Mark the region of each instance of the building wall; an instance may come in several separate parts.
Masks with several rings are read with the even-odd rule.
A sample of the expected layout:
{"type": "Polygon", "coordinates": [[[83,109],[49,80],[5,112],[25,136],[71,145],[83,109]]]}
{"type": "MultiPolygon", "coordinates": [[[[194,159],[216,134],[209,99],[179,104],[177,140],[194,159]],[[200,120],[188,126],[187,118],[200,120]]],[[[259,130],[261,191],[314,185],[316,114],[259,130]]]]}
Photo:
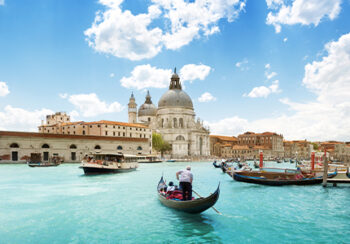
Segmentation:
{"type": "Polygon", "coordinates": [[[149,154],[151,149],[148,139],[140,138],[140,139],[100,137],[81,136],[49,135],[38,133],[1,132],[0,133],[0,159],[1,157],[0,163],[13,163],[12,152],[18,152],[18,162],[25,162],[31,153],[41,153],[48,152],[50,157],[55,155],[58,156],[63,157],[65,162],[80,162],[85,155],[100,153],[113,153],[120,152],[126,154],[149,154]],[[76,160],[71,160],[72,152],[76,152],[76,160]],[[49,148],[41,148],[45,144],[49,145],[49,148]],[[10,147],[17,143],[18,147],[10,147]],[[97,145],[102,149],[94,149],[97,145]],[[71,148],[73,144],[77,148],[71,148]],[[116,149],[121,146],[121,150],[116,149]]]}

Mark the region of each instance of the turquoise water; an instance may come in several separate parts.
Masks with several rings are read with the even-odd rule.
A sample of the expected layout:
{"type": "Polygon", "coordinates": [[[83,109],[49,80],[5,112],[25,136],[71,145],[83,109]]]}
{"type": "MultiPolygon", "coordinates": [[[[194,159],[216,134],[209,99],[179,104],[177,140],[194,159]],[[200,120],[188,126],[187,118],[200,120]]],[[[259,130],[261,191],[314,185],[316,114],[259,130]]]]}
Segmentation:
{"type": "Polygon", "coordinates": [[[350,227],[350,186],[343,186],[323,188],[319,185],[313,186],[296,186],[270,187],[236,182],[209,163],[179,163],[141,164],[137,171],[123,174],[92,176],[84,176],[78,165],[69,164],[48,168],[31,168],[25,165],[0,165],[0,243],[282,243],[349,243],[350,227]],[[167,180],[175,180],[175,172],[184,168],[187,164],[191,164],[194,175],[193,188],[204,197],[215,190],[219,181],[221,182],[221,195],[215,206],[224,215],[219,215],[211,209],[199,215],[185,214],[165,207],[157,200],[156,187],[162,173],[167,180]]]}

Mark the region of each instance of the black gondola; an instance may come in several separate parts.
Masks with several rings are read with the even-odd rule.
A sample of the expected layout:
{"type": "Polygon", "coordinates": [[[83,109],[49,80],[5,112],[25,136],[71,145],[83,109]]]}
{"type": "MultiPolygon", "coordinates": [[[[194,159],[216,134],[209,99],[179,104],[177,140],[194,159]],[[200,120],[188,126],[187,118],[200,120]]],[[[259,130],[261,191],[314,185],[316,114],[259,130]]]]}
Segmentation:
{"type": "Polygon", "coordinates": [[[176,200],[168,199],[166,197],[160,190],[166,187],[168,187],[167,186],[162,176],[157,186],[158,197],[161,203],[166,206],[177,210],[193,214],[200,213],[212,207],[217,201],[219,197],[220,191],[219,186],[220,188],[220,183],[218,186],[215,192],[209,196],[205,198],[198,198],[193,200],[187,201],[180,201],[176,200]]]}
{"type": "MultiPolygon", "coordinates": [[[[252,176],[242,175],[236,172],[233,176],[234,180],[242,182],[258,184],[265,185],[273,186],[294,185],[308,185],[321,184],[323,180],[323,176],[317,177],[298,179],[268,179],[264,177],[256,177],[252,176]]],[[[328,178],[333,178],[337,173],[338,172],[333,172],[335,173],[328,174],[328,178]]]]}

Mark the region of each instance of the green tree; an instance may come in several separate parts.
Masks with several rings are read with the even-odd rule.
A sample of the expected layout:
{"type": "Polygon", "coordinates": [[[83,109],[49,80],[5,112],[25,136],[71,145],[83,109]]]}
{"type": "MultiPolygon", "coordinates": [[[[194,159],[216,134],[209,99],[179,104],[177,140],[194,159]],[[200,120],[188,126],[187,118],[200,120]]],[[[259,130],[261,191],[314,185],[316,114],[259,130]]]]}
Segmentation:
{"type": "Polygon", "coordinates": [[[312,143],[313,147],[313,148],[316,152],[319,148],[319,145],[316,143],[312,143]]]}
{"type": "Polygon", "coordinates": [[[164,140],[160,134],[154,132],[152,135],[152,146],[156,151],[161,152],[161,157],[163,157],[164,152],[171,151],[171,145],[166,141],[164,141],[164,140]]]}

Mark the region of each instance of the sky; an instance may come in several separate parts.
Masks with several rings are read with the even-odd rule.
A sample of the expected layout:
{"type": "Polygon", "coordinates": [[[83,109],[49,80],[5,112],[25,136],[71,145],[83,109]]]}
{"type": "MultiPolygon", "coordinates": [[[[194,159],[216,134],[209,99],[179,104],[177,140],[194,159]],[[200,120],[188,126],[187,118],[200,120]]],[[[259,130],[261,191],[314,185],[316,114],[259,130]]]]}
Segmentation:
{"type": "Polygon", "coordinates": [[[270,131],[283,135],[285,140],[303,140],[320,141],[331,140],[350,141],[350,0],[186,0],[93,0],[38,0],[32,1],[0,0],[0,130],[35,131],[47,114],[63,111],[71,115],[73,121],[86,121],[109,120],[128,122],[127,106],[132,91],[139,106],[144,103],[148,89],[155,105],[168,88],[172,72],[176,67],[185,91],[192,98],[196,115],[209,127],[211,134],[236,136],[247,131],[260,132],[270,131]]]}

